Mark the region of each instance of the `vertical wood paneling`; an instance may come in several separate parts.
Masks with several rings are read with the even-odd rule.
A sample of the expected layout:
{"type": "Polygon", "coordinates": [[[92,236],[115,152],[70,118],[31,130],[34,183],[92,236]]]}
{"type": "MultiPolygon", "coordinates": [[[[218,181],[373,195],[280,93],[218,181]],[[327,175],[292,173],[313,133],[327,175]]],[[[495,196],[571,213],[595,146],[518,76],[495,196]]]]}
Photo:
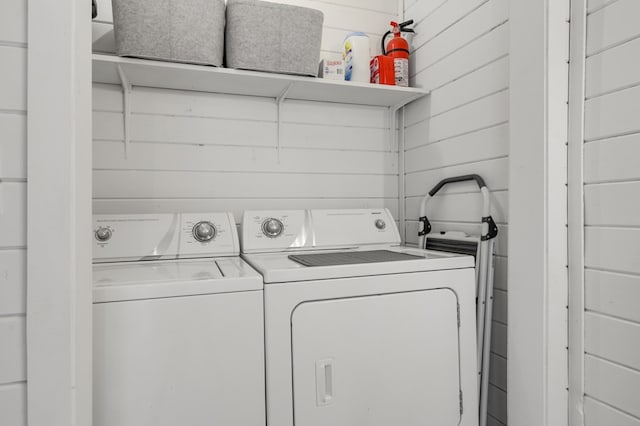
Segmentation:
{"type": "Polygon", "coordinates": [[[640,105],[640,78],[637,58],[640,53],[640,28],[637,24],[637,17],[640,13],[640,2],[633,0],[590,0],[587,33],[586,91],[587,95],[585,125],[584,167],[585,231],[585,347],[587,354],[585,358],[585,422],[587,426],[605,425],[640,426],[640,402],[637,391],[640,387],[640,316],[638,306],[640,298],[640,197],[640,172],[638,160],[640,153],[640,123],[637,112],[640,105]]]}
{"type": "Polygon", "coordinates": [[[0,282],[0,424],[10,426],[27,426],[26,395],[26,339],[25,322],[26,300],[26,250],[22,249],[26,243],[26,176],[27,38],[27,0],[3,0],[0,4],[0,282]]]}
{"type": "MultiPolygon", "coordinates": [[[[498,191],[493,194],[493,218],[501,224],[500,232],[507,229],[508,211],[506,200],[508,195],[508,76],[508,3],[502,0],[445,0],[441,1],[420,0],[413,2],[405,2],[405,15],[417,21],[411,72],[413,84],[433,90],[431,96],[409,106],[405,113],[405,150],[406,162],[405,177],[407,222],[404,224],[409,244],[416,241],[418,209],[421,197],[441,179],[461,174],[476,173],[483,175],[492,189],[498,191]]],[[[506,273],[507,257],[498,257],[496,261],[496,293],[492,348],[493,352],[489,409],[491,424],[506,424],[506,332],[507,292],[506,273]]],[[[462,184],[448,189],[431,201],[427,214],[439,231],[454,230],[477,233],[476,224],[480,219],[481,198],[473,184],[462,184]]],[[[496,248],[506,255],[506,242],[496,248]]]]}

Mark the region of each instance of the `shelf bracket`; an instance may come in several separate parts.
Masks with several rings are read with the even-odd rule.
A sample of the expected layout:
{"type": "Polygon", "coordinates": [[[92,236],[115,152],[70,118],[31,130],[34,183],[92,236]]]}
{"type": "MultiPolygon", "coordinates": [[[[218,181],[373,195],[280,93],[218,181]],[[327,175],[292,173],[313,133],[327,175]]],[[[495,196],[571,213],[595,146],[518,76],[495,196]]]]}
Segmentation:
{"type": "Polygon", "coordinates": [[[276,140],[277,159],[278,165],[280,162],[281,143],[282,127],[282,107],[287,95],[292,87],[293,87],[294,83],[293,82],[288,84],[286,88],[280,93],[276,99],[277,111],[277,142],[276,140]]]}
{"type": "Polygon", "coordinates": [[[399,143],[397,137],[396,138],[397,133],[395,128],[397,124],[397,114],[399,110],[403,108],[407,105],[416,100],[424,96],[424,94],[417,94],[404,101],[389,107],[388,114],[389,138],[391,142],[390,146],[390,150],[393,151],[398,149],[399,143]]]}
{"type": "Polygon", "coordinates": [[[131,113],[130,96],[133,89],[121,65],[117,65],[117,70],[121,83],[123,91],[123,103],[124,145],[125,159],[129,158],[128,157],[130,142],[130,123],[131,113]]]}

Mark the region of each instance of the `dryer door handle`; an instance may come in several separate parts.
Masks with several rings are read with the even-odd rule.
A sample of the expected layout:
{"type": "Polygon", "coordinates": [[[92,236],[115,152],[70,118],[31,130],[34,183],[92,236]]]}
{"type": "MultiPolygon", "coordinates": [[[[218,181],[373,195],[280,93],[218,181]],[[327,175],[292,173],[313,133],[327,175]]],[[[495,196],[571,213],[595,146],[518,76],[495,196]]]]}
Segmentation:
{"type": "Polygon", "coordinates": [[[316,387],[317,405],[320,406],[328,405],[332,403],[334,398],[334,380],[333,376],[334,372],[334,359],[329,358],[316,361],[316,387]]]}

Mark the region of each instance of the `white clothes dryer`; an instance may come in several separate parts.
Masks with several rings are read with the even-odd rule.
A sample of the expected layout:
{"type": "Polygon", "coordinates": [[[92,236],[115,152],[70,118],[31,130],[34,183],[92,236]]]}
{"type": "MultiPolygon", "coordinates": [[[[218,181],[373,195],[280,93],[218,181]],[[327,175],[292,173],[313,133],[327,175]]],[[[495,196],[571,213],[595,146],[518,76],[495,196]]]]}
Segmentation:
{"type": "Polygon", "coordinates": [[[475,297],[474,262],[471,256],[452,255],[402,247],[394,218],[387,209],[359,210],[245,211],[241,228],[243,257],[264,277],[267,398],[267,424],[271,426],[386,426],[391,425],[414,426],[476,426],[478,421],[475,327],[475,297]]]}
{"type": "Polygon", "coordinates": [[[263,308],[262,278],[240,258],[236,226],[230,213],[195,214],[94,215],[93,276],[93,426],[170,426],[181,425],[200,426],[221,425],[264,426],[265,420],[263,308]]]}

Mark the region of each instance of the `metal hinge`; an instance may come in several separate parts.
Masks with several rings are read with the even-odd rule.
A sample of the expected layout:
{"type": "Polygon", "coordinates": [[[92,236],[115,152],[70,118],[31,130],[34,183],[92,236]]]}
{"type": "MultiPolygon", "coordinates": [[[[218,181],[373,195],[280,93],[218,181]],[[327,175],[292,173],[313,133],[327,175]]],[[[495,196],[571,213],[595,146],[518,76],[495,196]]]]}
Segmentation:
{"type": "Polygon", "coordinates": [[[463,413],[463,393],[461,389],[459,394],[460,402],[460,415],[464,414],[463,413]]]}
{"type": "Polygon", "coordinates": [[[460,313],[460,306],[458,302],[457,307],[457,319],[458,327],[459,329],[461,324],[460,313]]]}

